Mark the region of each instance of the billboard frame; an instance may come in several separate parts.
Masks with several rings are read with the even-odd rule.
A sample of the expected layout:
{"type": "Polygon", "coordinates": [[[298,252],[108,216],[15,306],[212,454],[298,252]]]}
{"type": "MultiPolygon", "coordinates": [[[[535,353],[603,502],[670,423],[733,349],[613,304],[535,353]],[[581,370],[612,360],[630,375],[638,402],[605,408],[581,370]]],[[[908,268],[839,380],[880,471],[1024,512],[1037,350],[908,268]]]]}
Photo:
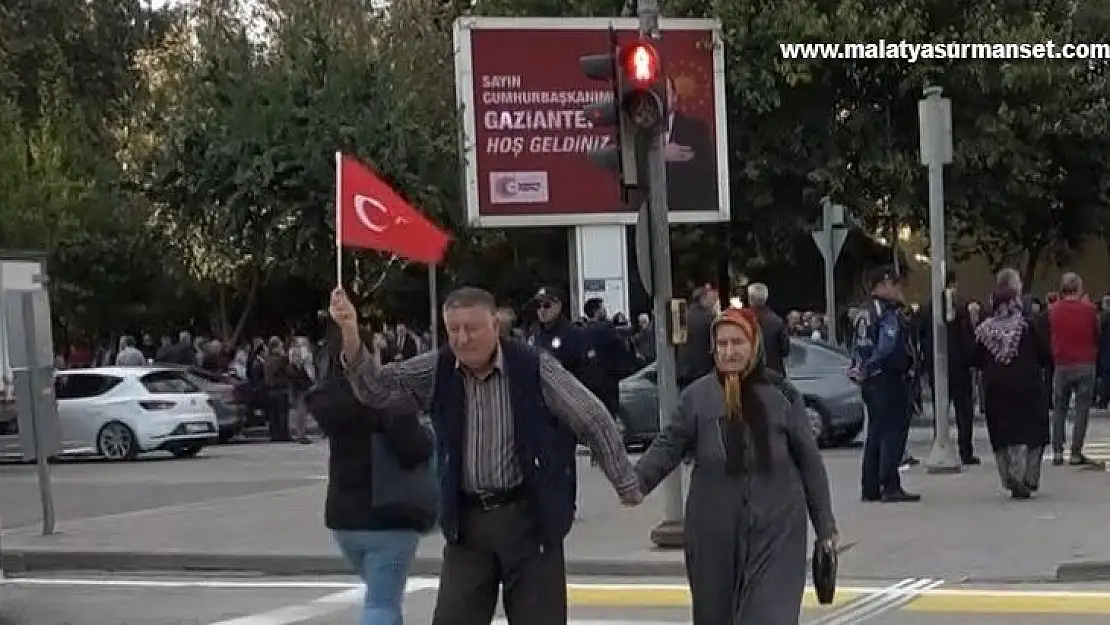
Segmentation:
{"type": "MultiPolygon", "coordinates": [[[[455,73],[457,105],[462,119],[461,139],[463,186],[467,223],[473,227],[492,228],[609,225],[632,225],[638,222],[638,212],[634,206],[623,212],[520,215],[481,215],[479,187],[477,131],[476,127],[472,32],[476,30],[593,30],[602,33],[612,27],[621,31],[638,30],[639,22],[636,18],[520,18],[474,16],[458,18],[454,23],[455,73]]],[[[716,163],[719,209],[702,211],[669,211],[670,224],[682,224],[727,222],[731,220],[724,48],[721,21],[716,19],[684,18],[662,18],[659,23],[664,36],[667,30],[703,30],[712,35],[713,47],[712,66],[716,146],[716,163]]],[[[605,43],[599,39],[599,50],[605,43]]]]}

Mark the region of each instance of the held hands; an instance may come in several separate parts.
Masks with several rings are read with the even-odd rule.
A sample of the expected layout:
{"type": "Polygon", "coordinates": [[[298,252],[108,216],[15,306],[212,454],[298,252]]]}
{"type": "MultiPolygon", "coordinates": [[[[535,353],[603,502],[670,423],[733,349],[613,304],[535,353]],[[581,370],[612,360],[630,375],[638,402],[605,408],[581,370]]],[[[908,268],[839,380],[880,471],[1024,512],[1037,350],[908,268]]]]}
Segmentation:
{"type": "Polygon", "coordinates": [[[626,507],[633,507],[637,506],[643,502],[644,496],[640,490],[639,485],[635,489],[625,494],[620,496],[621,503],[626,507]]]}

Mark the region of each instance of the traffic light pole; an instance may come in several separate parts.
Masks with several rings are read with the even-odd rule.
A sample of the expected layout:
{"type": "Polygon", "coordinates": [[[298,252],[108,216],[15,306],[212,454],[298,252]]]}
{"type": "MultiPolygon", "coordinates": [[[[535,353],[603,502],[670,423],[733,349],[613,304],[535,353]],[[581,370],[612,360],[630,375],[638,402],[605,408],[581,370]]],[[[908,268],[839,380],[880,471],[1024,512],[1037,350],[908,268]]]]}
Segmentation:
{"type": "MultiPolygon", "coordinates": [[[[667,426],[678,406],[677,371],[675,349],[671,342],[669,303],[672,297],[672,272],[668,201],[667,194],[664,132],[666,128],[666,116],[663,123],[639,142],[637,153],[647,158],[636,158],[645,170],[640,178],[647,181],[650,222],[650,254],[652,265],[652,287],[655,336],[659,419],[661,429],[667,426]]],[[[665,518],[651,532],[651,542],[660,547],[675,548],[683,546],[684,499],[683,494],[683,473],[681,467],[670,475],[663,484],[666,499],[665,518]]],[[[637,12],[640,22],[640,35],[657,41],[660,37],[659,6],[656,0],[638,0],[637,12]]]]}

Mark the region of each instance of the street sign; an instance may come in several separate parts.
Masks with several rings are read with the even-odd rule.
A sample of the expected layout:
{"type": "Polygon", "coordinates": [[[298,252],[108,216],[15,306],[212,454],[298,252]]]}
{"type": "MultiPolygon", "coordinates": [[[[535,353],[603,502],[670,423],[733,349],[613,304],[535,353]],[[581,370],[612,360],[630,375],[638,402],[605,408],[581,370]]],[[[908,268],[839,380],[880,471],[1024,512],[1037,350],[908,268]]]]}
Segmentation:
{"type": "MultiPolygon", "coordinates": [[[[617,32],[619,44],[634,50],[639,38],[637,19],[620,18],[513,18],[464,17],[455,21],[456,86],[460,108],[463,112],[465,183],[468,222],[479,227],[570,226],[636,223],[638,206],[623,203],[617,172],[597,167],[586,155],[616,141],[615,127],[595,128],[585,111],[590,105],[613,97],[611,88],[584,75],[580,59],[607,48],[611,25],[617,32]]],[[[666,90],[674,116],[668,127],[668,200],[671,223],[699,223],[729,220],[724,58],[720,21],[699,19],[663,19],[658,51],[667,77],[666,90]]]]}
{"type": "Polygon", "coordinates": [[[829,232],[825,230],[818,230],[811,233],[814,240],[826,262],[835,262],[839,257],[842,250],[848,234],[848,229],[844,227],[833,227],[831,233],[831,238],[829,232]],[[830,248],[832,253],[830,257],[830,248]]]}

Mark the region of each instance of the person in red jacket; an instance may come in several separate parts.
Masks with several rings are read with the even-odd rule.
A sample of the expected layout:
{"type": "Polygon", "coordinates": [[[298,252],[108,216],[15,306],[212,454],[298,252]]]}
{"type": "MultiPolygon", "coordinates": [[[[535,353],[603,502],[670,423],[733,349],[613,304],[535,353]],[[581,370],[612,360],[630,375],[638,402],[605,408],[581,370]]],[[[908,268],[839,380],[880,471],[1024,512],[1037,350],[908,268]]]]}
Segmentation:
{"type": "Polygon", "coordinates": [[[1053,382],[1054,396],[1051,433],[1054,466],[1064,464],[1063,450],[1066,437],[1066,424],[1068,410],[1074,395],[1075,409],[1069,463],[1074,466],[1086,465],[1090,463],[1082,452],[1088,425],[1088,419],[1094,391],[1099,327],[1098,314],[1094,305],[1083,299],[1082,280],[1078,274],[1069,272],[1061,278],[1060,300],[1049,309],[1049,322],[1052,350],[1055,369],[1053,382]]]}

